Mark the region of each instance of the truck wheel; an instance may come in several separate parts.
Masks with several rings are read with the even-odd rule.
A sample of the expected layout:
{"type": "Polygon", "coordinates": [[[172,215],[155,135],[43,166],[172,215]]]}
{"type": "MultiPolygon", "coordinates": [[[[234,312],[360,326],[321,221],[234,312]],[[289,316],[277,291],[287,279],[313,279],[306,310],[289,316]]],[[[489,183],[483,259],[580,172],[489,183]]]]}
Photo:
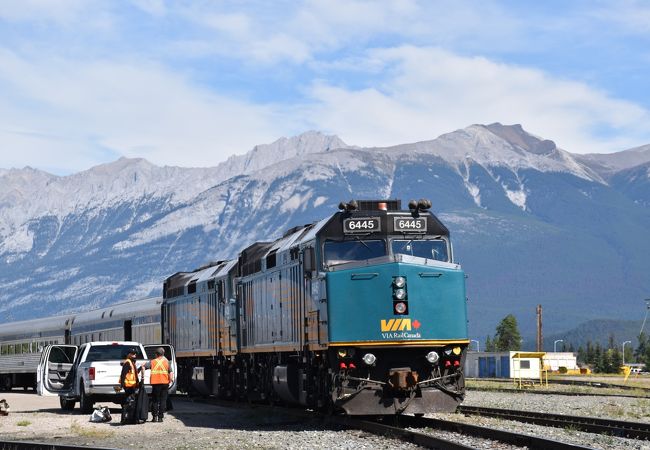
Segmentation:
{"type": "Polygon", "coordinates": [[[73,410],[76,402],[73,400],[69,400],[62,397],[59,397],[60,401],[60,406],[62,410],[70,411],[73,410]]]}
{"type": "Polygon", "coordinates": [[[92,401],[92,397],[86,394],[84,387],[82,382],[80,386],[80,408],[83,413],[91,413],[93,410],[94,402],[92,401]]]}
{"type": "Polygon", "coordinates": [[[8,376],[3,377],[1,381],[2,381],[2,385],[0,387],[1,390],[7,391],[11,391],[13,387],[12,382],[11,375],[6,375],[8,376]]]}

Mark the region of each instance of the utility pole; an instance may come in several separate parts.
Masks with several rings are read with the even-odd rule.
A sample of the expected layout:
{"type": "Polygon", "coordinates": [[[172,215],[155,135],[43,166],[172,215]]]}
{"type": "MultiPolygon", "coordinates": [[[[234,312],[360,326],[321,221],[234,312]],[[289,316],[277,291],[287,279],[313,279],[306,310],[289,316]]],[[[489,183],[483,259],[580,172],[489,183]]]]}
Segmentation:
{"type": "Polygon", "coordinates": [[[542,322],[542,308],[541,304],[537,306],[537,336],[536,347],[537,347],[536,351],[538,352],[542,352],[543,350],[543,345],[542,322]]]}
{"type": "Polygon", "coordinates": [[[642,326],[639,335],[641,335],[642,334],[644,329],[648,314],[648,310],[650,310],[650,298],[646,298],[648,299],[644,299],[644,300],[646,304],[646,310],[643,322],[642,321],[642,326]]]}

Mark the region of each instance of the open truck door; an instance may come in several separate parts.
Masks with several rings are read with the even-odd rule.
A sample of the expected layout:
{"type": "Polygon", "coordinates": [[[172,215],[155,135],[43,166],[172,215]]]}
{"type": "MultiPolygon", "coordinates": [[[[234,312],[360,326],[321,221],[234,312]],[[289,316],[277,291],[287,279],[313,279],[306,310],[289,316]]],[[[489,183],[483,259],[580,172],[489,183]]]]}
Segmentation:
{"type": "Polygon", "coordinates": [[[155,358],[155,350],[160,347],[164,349],[166,357],[170,363],[172,369],[173,375],[173,382],[169,388],[169,393],[175,393],[177,384],[178,377],[177,379],[178,374],[175,356],[175,351],[173,346],[166,344],[159,345],[144,345],[145,350],[147,359],[151,360],[155,358]]]}
{"type": "Polygon", "coordinates": [[[72,387],[69,381],[69,376],[74,364],[78,349],[75,345],[50,345],[43,348],[37,370],[37,393],[41,396],[58,395],[69,391],[72,387]]]}

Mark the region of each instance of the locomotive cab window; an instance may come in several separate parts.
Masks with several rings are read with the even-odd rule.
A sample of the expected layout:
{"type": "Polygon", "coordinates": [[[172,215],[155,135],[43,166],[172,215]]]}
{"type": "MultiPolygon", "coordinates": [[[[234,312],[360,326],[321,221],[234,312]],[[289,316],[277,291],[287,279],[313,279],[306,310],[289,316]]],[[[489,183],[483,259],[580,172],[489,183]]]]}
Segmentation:
{"type": "Polygon", "coordinates": [[[362,240],[337,241],[327,240],[324,244],[324,258],[326,266],[332,266],[342,264],[353,261],[360,261],[380,257],[386,255],[386,245],[384,240],[362,240]]]}
{"type": "Polygon", "coordinates": [[[405,239],[395,239],[391,241],[391,246],[393,254],[401,254],[419,257],[441,261],[449,261],[446,241],[439,239],[419,239],[415,240],[405,239]]]}

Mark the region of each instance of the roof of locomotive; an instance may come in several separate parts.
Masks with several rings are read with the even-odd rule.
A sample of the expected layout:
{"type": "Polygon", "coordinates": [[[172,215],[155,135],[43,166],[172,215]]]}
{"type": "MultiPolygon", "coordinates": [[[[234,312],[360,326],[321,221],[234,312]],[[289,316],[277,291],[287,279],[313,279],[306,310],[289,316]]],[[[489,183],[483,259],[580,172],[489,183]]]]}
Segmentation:
{"type": "Polygon", "coordinates": [[[235,260],[230,260],[214,262],[190,272],[179,272],[167,278],[167,288],[170,289],[188,285],[193,282],[196,283],[204,282],[210,279],[216,278],[220,278],[227,275],[238,262],[235,258],[235,260]]]}
{"type": "MultiPolygon", "coordinates": [[[[243,251],[255,249],[255,251],[248,254],[250,258],[253,252],[259,259],[264,258],[274,252],[279,253],[286,251],[290,248],[312,241],[323,231],[327,229],[337,218],[360,217],[370,215],[387,214],[385,215],[396,216],[402,214],[413,214],[410,210],[399,209],[400,204],[399,200],[391,202],[388,211],[376,209],[360,209],[352,211],[338,211],[327,217],[311,224],[306,225],[302,227],[295,227],[291,229],[282,237],[270,243],[266,242],[259,242],[252,245],[243,251]]],[[[434,234],[448,236],[450,232],[445,225],[429,210],[421,212],[432,219],[430,226],[430,231],[434,234]]],[[[382,201],[358,201],[362,207],[369,207],[382,201]]]]}

